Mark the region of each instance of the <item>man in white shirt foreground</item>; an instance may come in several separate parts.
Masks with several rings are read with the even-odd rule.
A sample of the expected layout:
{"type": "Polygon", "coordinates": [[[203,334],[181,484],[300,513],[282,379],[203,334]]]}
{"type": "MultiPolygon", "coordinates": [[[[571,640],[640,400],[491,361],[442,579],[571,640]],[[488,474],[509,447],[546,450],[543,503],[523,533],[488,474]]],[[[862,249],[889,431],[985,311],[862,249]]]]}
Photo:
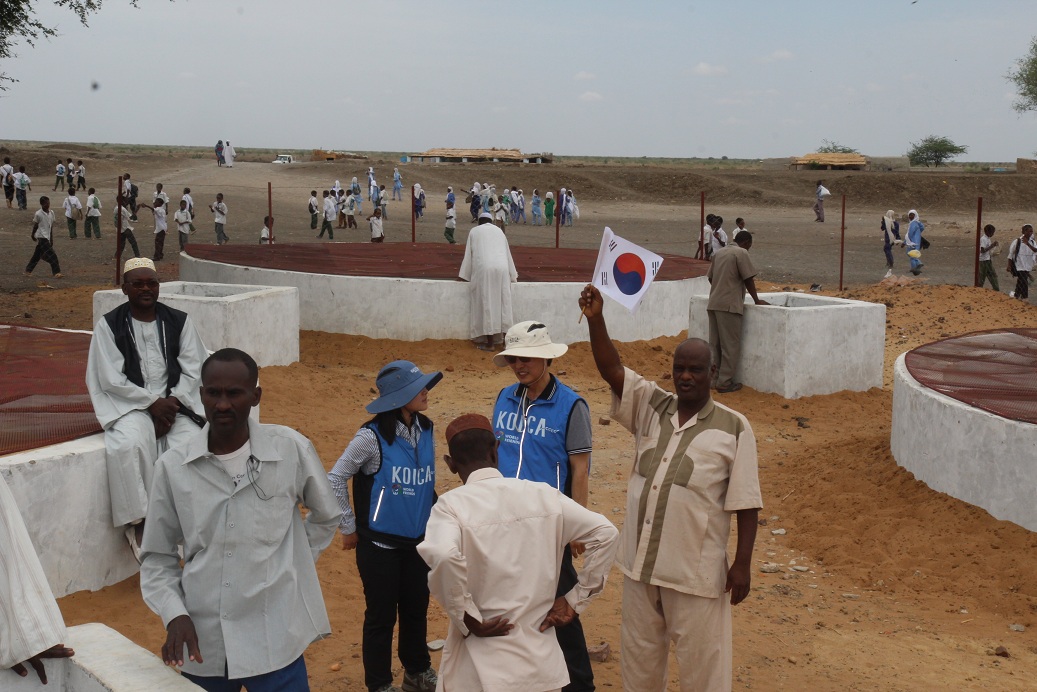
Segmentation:
{"type": "Polygon", "coordinates": [[[209,692],[246,689],[250,692],[301,692],[309,690],[303,653],[311,642],[329,636],[331,631],[314,563],[332,539],[342,514],[316,450],[307,438],[286,426],[261,424],[249,418],[251,408],[259,404],[258,367],[249,354],[228,347],[213,354],[203,363],[201,396],[208,424],[184,445],[170,450],[157,461],[142,548],[141,589],[146,604],[161,617],[168,634],[161,655],[166,664],[182,667],[184,676],[209,692]],[[299,510],[300,504],[309,510],[304,521],[299,510]],[[183,543],[183,567],[177,552],[183,543]]]}
{"type": "Polygon", "coordinates": [[[539,692],[560,689],[569,682],[565,660],[551,627],[565,625],[602,591],[617,547],[618,530],[604,517],[587,509],[545,484],[503,477],[497,469],[497,441],[489,421],[482,415],[466,414],[454,420],[445,432],[450,454],[444,458],[449,469],[460,476],[465,485],[441,495],[434,507],[418,552],[430,567],[429,588],[449,616],[450,624],[439,673],[440,689],[473,692],[484,690],[539,692]],[[564,547],[573,541],[585,543],[584,563],[578,582],[568,594],[554,598],[564,547]]]}

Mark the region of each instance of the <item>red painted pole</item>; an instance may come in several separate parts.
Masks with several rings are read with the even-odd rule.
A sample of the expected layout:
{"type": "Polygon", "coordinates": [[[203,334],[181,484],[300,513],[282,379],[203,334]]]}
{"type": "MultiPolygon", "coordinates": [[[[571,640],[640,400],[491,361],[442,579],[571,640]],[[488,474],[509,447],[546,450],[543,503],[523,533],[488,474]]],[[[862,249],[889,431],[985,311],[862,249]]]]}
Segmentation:
{"type": "Polygon", "coordinates": [[[844,193],[842,197],[841,234],[840,251],[839,276],[839,290],[843,291],[844,263],[845,235],[846,197],[844,193]]]}
{"type": "Polygon", "coordinates": [[[555,246],[557,250],[560,246],[560,231],[561,209],[561,205],[563,201],[561,197],[561,190],[558,190],[557,195],[557,205],[555,209],[556,233],[556,242],[555,246]]]}
{"type": "Polygon", "coordinates": [[[696,259],[705,259],[703,230],[705,226],[705,204],[706,194],[704,190],[700,194],[700,221],[698,235],[698,243],[697,252],[695,256],[696,259]]]}
{"type": "Polygon", "coordinates": [[[976,232],[975,243],[974,281],[974,287],[980,287],[979,268],[979,259],[980,237],[982,230],[982,220],[983,198],[981,195],[978,199],[976,232]]]}
{"type": "Polygon", "coordinates": [[[121,283],[121,270],[122,230],[122,215],[123,199],[122,195],[123,183],[123,177],[120,175],[118,179],[117,196],[116,231],[115,237],[116,241],[115,264],[115,276],[114,285],[118,287],[121,283]]]}
{"type": "Polygon", "coordinates": [[[269,229],[270,233],[269,244],[272,245],[274,241],[273,221],[272,206],[272,183],[268,181],[268,203],[269,229]]]}
{"type": "Polygon", "coordinates": [[[412,237],[412,243],[416,243],[416,203],[417,201],[414,192],[416,184],[412,185],[411,204],[411,215],[412,237]]]}

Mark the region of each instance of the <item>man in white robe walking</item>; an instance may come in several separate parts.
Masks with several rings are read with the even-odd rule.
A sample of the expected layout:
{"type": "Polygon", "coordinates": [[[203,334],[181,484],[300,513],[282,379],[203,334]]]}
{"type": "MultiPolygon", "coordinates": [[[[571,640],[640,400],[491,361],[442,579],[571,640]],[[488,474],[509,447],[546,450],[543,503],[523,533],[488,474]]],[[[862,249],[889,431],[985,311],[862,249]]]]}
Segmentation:
{"type": "Polygon", "coordinates": [[[88,358],[86,381],[96,415],[105,433],[106,459],[114,527],[126,526],[127,539],[138,560],[154,464],[160,454],[186,441],[204,425],[199,390],[201,366],[208,353],[188,314],[159,303],[159,281],[152,259],[137,258],[126,261],[122,287],[128,302],[103,316],[95,326],[88,358]]]}
{"type": "Polygon", "coordinates": [[[460,278],[471,283],[470,306],[470,337],[478,348],[491,352],[495,341],[503,341],[503,335],[513,323],[511,292],[511,284],[517,281],[518,276],[506,237],[502,230],[493,224],[491,214],[483,211],[479,217],[479,224],[470,231],[466,244],[464,260],[459,271],[460,278]]]}
{"type": "Polygon", "coordinates": [[[234,149],[231,145],[230,141],[228,140],[224,149],[224,155],[225,163],[226,167],[233,167],[236,154],[234,149]]]}

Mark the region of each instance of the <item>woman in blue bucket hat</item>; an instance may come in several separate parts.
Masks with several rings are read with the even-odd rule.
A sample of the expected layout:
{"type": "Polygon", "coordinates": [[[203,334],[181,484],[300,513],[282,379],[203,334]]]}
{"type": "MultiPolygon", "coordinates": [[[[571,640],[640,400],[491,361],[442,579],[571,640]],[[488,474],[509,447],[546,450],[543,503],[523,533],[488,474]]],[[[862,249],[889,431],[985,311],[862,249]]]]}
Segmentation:
{"type": "Polygon", "coordinates": [[[426,645],[428,595],[427,566],[417,552],[435,499],[435,453],[432,421],[421,412],[428,408],[428,391],[442,379],[442,372],[424,373],[411,361],[397,360],[383,366],[375,380],[379,396],[365,408],[375,416],[362,426],[328,475],[343,513],[340,526],[343,550],[356,550],[357,566],[364,588],[366,606],[363,631],[362,650],[366,686],[369,692],[397,691],[392,678],[392,648],[393,630],[399,613],[399,658],[405,669],[402,688],[406,692],[432,692],[438,681],[426,645]],[[352,480],[355,511],[350,505],[348,481],[352,480]]]}

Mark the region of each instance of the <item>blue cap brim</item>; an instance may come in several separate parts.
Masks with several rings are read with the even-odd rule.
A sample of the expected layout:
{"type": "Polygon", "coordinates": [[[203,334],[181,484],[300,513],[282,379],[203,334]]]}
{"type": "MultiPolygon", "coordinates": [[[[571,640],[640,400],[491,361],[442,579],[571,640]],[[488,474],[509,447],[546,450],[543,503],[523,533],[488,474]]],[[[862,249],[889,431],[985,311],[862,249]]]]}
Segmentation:
{"type": "Polygon", "coordinates": [[[390,411],[401,408],[408,403],[424,389],[432,389],[443,377],[442,373],[438,371],[424,375],[400,390],[381,396],[366,406],[368,412],[374,414],[390,411]]]}

